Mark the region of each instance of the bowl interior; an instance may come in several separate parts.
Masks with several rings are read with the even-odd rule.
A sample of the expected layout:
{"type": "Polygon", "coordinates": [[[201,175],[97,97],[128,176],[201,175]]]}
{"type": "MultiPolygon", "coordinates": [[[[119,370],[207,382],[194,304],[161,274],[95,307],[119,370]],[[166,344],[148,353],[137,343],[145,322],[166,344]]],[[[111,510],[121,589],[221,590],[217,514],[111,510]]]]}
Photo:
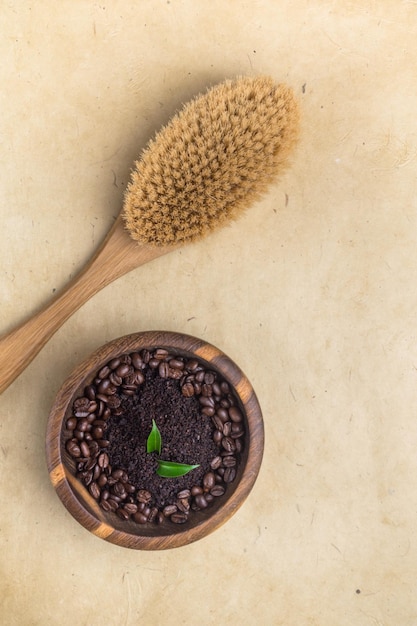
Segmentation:
{"type": "Polygon", "coordinates": [[[50,413],[47,429],[46,448],[48,469],[52,483],[64,505],[77,521],[90,531],[101,538],[121,546],[139,549],[162,549],[181,546],[201,538],[213,531],[228,520],[244,501],[252,488],[259,471],[263,455],[264,437],[262,414],[253,388],[239,367],[219,349],[204,341],[187,335],[162,331],[152,331],[129,335],[115,340],[103,346],[77,367],[64,383],[58,393],[50,413]],[[86,386],[92,382],[100,368],[111,359],[124,354],[145,349],[151,350],[163,348],[187,358],[195,357],[217,372],[232,386],[242,413],[245,427],[245,445],[240,457],[236,478],[227,486],[226,493],[217,499],[206,509],[192,512],[186,524],[174,524],[167,519],[159,524],[139,524],[131,520],[122,520],[113,511],[105,512],[76,476],[76,462],[68,453],[65,446],[69,433],[66,428],[67,419],[71,416],[74,399],[82,395],[86,386]]]}

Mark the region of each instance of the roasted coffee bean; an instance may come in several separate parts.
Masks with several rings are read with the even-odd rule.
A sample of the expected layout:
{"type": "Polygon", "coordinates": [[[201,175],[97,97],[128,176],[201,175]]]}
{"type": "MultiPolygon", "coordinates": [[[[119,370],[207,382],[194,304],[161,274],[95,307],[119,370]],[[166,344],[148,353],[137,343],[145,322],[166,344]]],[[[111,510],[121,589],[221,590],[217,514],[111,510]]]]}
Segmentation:
{"type": "Polygon", "coordinates": [[[204,475],[203,480],[203,486],[205,491],[208,491],[214,486],[215,482],[215,476],[213,472],[209,472],[204,475]]]}
{"type": "Polygon", "coordinates": [[[138,370],[141,369],[144,364],[144,363],[139,353],[135,352],[136,353],[131,353],[131,362],[134,368],[138,370]]]}
{"type": "Polygon", "coordinates": [[[122,499],[125,499],[127,495],[127,493],[123,484],[124,483],[118,482],[113,486],[113,493],[118,496],[122,499]]]}
{"type": "Polygon", "coordinates": [[[224,449],[228,452],[231,452],[235,450],[235,443],[233,439],[229,437],[223,437],[222,441],[221,439],[221,444],[224,449]]]}
{"type": "Polygon", "coordinates": [[[232,455],[231,456],[227,456],[223,457],[222,464],[225,467],[233,467],[237,464],[236,457],[232,455]]]}
{"type": "Polygon", "coordinates": [[[216,375],[214,372],[210,371],[206,371],[204,375],[204,382],[209,385],[213,385],[216,379],[216,375]]]}
{"type": "Polygon", "coordinates": [[[94,480],[89,486],[88,488],[90,493],[94,499],[98,500],[100,498],[101,492],[101,491],[98,485],[94,480]]]}
{"type": "Polygon", "coordinates": [[[158,370],[159,376],[162,378],[167,378],[169,374],[169,365],[166,361],[162,361],[159,365],[158,370]]]}
{"type": "Polygon", "coordinates": [[[97,479],[97,483],[101,489],[102,488],[107,484],[108,479],[106,475],[102,473],[97,479]]]}
{"type": "Polygon", "coordinates": [[[153,356],[153,357],[159,360],[162,360],[169,356],[169,352],[165,349],[161,348],[158,348],[154,351],[153,356]]]}
{"type": "Polygon", "coordinates": [[[112,470],[112,477],[116,479],[116,480],[120,480],[124,473],[125,472],[121,469],[119,468],[112,470]]]}
{"type": "Polygon", "coordinates": [[[171,515],[170,518],[171,521],[176,524],[182,524],[188,521],[188,516],[184,513],[179,512],[171,515]]]}
{"type": "Polygon", "coordinates": [[[221,496],[225,493],[225,489],[222,485],[218,484],[218,485],[213,486],[210,491],[210,494],[216,497],[220,497],[221,496]]]}
{"type": "Polygon", "coordinates": [[[119,387],[122,383],[122,378],[115,373],[117,372],[112,372],[109,376],[109,380],[111,384],[117,387],[119,387]]]}
{"type": "Polygon", "coordinates": [[[138,508],[136,504],[132,503],[126,503],[123,508],[131,515],[135,514],[138,510],[138,508]]]}
{"type": "Polygon", "coordinates": [[[99,439],[103,438],[104,432],[102,428],[100,427],[94,427],[92,431],[92,434],[95,439],[99,439]]]}
{"type": "Polygon", "coordinates": [[[214,425],[216,429],[222,432],[223,430],[223,423],[218,416],[216,414],[212,416],[212,420],[211,420],[214,425]]]}
{"type": "Polygon", "coordinates": [[[110,367],[107,365],[106,365],[100,369],[98,373],[98,378],[103,379],[107,377],[110,373],[110,367]]]}
{"type": "Polygon", "coordinates": [[[177,369],[181,369],[181,371],[184,367],[184,362],[181,360],[177,358],[173,358],[169,360],[169,366],[172,368],[177,369]]]}
{"type": "Polygon", "coordinates": [[[102,380],[98,387],[97,392],[98,390],[97,397],[102,400],[105,401],[107,400],[103,400],[103,395],[105,396],[114,394],[117,390],[115,385],[112,384],[109,378],[104,378],[106,379],[102,380]]]}
{"type": "Polygon", "coordinates": [[[222,381],[220,386],[222,394],[227,394],[230,392],[230,388],[227,382],[226,381],[222,381]]]}
{"type": "Polygon", "coordinates": [[[164,507],[162,511],[165,517],[169,517],[173,514],[175,514],[178,510],[176,505],[172,504],[164,507]]]}
{"type": "Polygon", "coordinates": [[[212,385],[213,390],[213,394],[218,397],[222,396],[221,395],[221,391],[220,386],[218,382],[213,382],[212,385]]]}
{"type": "Polygon", "coordinates": [[[110,493],[108,489],[106,488],[102,490],[101,497],[102,500],[106,500],[110,497],[110,493]]]}
{"type": "Polygon", "coordinates": [[[90,450],[87,442],[86,441],[82,441],[80,444],[80,450],[84,458],[85,457],[90,457],[90,450]]]}
{"type": "Polygon", "coordinates": [[[242,452],[243,448],[242,438],[237,438],[233,441],[235,441],[235,451],[238,453],[242,452]]]}
{"type": "Polygon", "coordinates": [[[178,499],[189,498],[191,495],[191,490],[189,489],[184,489],[177,493],[177,497],[178,499]]]}
{"type": "Polygon", "coordinates": [[[182,377],[182,371],[179,369],[177,369],[169,367],[168,373],[168,377],[175,380],[180,380],[182,377]]]}
{"type": "Polygon", "coordinates": [[[211,397],[203,396],[199,396],[199,402],[202,406],[207,407],[214,407],[214,399],[211,397]]]}
{"type": "Polygon", "coordinates": [[[77,424],[77,419],[74,417],[72,417],[68,419],[66,423],[66,428],[71,431],[73,431],[75,428],[77,424]]]}
{"type": "Polygon", "coordinates": [[[216,410],[216,414],[223,424],[229,420],[229,415],[227,410],[221,407],[220,407],[216,410]]]}
{"type": "Polygon", "coordinates": [[[237,407],[233,406],[228,410],[230,418],[232,421],[237,423],[242,422],[243,418],[241,411],[237,408],[237,407]]]}
{"type": "Polygon", "coordinates": [[[107,501],[108,505],[109,506],[111,511],[116,512],[118,508],[119,505],[118,504],[113,498],[109,498],[107,501]]]}
{"type": "Polygon", "coordinates": [[[206,416],[209,417],[213,416],[215,414],[215,410],[214,407],[206,406],[202,408],[201,413],[206,416]]]}
{"type": "Polygon", "coordinates": [[[199,383],[203,383],[205,374],[204,370],[199,370],[201,371],[196,372],[195,376],[195,380],[199,383]]]}
{"type": "Polygon", "coordinates": [[[73,434],[76,439],[78,439],[79,442],[83,440],[84,438],[84,432],[80,431],[77,429],[73,431],[73,434]]]}
{"type": "Polygon", "coordinates": [[[244,431],[243,427],[239,424],[233,423],[232,426],[231,434],[230,436],[235,439],[237,439],[243,436],[244,435],[244,431]]]}
{"type": "Polygon", "coordinates": [[[212,395],[212,386],[208,384],[204,383],[203,383],[201,387],[201,392],[202,396],[207,397],[211,397],[212,395]]]}
{"type": "Polygon", "coordinates": [[[79,419],[77,423],[77,430],[81,432],[84,432],[90,429],[91,428],[91,424],[89,422],[86,417],[82,417],[84,418],[79,419]]]}
{"type": "Polygon", "coordinates": [[[109,445],[109,441],[105,439],[99,439],[101,440],[97,440],[97,443],[100,448],[107,448],[109,445]]]}
{"type": "Polygon", "coordinates": [[[221,443],[223,438],[223,434],[222,431],[218,430],[216,430],[213,435],[213,440],[216,444],[220,444],[221,443]]]}
{"type": "Polygon", "coordinates": [[[146,503],[150,502],[152,498],[152,494],[148,491],[143,489],[140,489],[137,493],[137,500],[140,502],[146,503]]]}
{"type": "Polygon", "coordinates": [[[148,519],[146,515],[145,516],[142,512],[138,512],[133,515],[133,517],[134,521],[140,524],[144,524],[147,523],[148,519]]]}
{"type": "Polygon", "coordinates": [[[81,456],[81,451],[79,446],[78,443],[75,443],[74,440],[71,440],[67,442],[66,447],[67,451],[72,457],[77,458],[81,456]]]}
{"type": "Polygon", "coordinates": [[[211,469],[215,470],[219,468],[222,464],[222,457],[220,456],[215,456],[210,463],[210,465],[211,469]]]}
{"type": "Polygon", "coordinates": [[[123,378],[128,375],[132,373],[134,368],[129,364],[125,363],[123,363],[119,365],[115,371],[115,373],[118,377],[123,378]]]}
{"type": "Polygon", "coordinates": [[[93,469],[93,479],[96,480],[97,480],[100,475],[102,471],[100,467],[96,464],[93,469]]]}
{"type": "Polygon", "coordinates": [[[199,366],[199,362],[195,359],[190,359],[186,361],[185,365],[186,369],[190,372],[194,372],[199,366]]]}
{"type": "Polygon", "coordinates": [[[223,478],[226,483],[232,483],[236,476],[236,469],[233,467],[227,467],[224,474],[223,478]]]}
{"type": "Polygon", "coordinates": [[[84,392],[86,397],[91,401],[95,399],[96,391],[95,392],[95,387],[92,385],[88,385],[87,387],[86,385],[84,392]]]}
{"type": "Polygon", "coordinates": [[[151,357],[149,350],[145,349],[143,349],[140,353],[141,358],[144,363],[147,364],[148,364],[151,357]]]}
{"type": "Polygon", "coordinates": [[[124,509],[126,508],[119,507],[116,512],[117,515],[123,520],[128,520],[130,516],[129,512],[124,509]]]}
{"type": "Polygon", "coordinates": [[[158,516],[159,512],[157,507],[153,507],[148,515],[148,522],[152,523],[156,521],[158,516]]]}
{"type": "Polygon", "coordinates": [[[195,504],[201,509],[203,509],[207,508],[208,504],[206,499],[204,495],[196,495],[194,499],[195,504]]]}
{"type": "Polygon", "coordinates": [[[97,462],[100,468],[104,469],[104,468],[108,467],[109,463],[109,457],[107,453],[103,452],[101,452],[98,457],[97,462]]]}
{"type": "Polygon", "coordinates": [[[232,422],[225,422],[223,426],[223,433],[225,437],[229,437],[231,435],[232,429],[232,422]]]}
{"type": "Polygon", "coordinates": [[[188,499],[186,498],[182,498],[184,499],[179,499],[176,501],[176,505],[179,511],[186,513],[189,511],[190,507],[190,503],[188,499]]]}
{"type": "Polygon", "coordinates": [[[199,396],[201,392],[201,384],[197,382],[193,382],[194,392],[195,395],[199,396]]]}
{"type": "Polygon", "coordinates": [[[193,396],[195,391],[194,392],[194,387],[192,383],[190,382],[185,382],[183,386],[181,387],[181,391],[183,396],[188,398],[193,396]]]}
{"type": "Polygon", "coordinates": [[[107,365],[111,370],[115,370],[120,364],[120,359],[116,357],[117,358],[113,358],[107,365]]]}
{"type": "Polygon", "coordinates": [[[211,493],[205,493],[205,498],[208,504],[209,504],[214,501],[215,498],[214,497],[211,493]]]}
{"type": "Polygon", "coordinates": [[[197,485],[196,485],[191,488],[191,495],[194,496],[201,494],[203,494],[203,490],[201,486],[197,485]]]}

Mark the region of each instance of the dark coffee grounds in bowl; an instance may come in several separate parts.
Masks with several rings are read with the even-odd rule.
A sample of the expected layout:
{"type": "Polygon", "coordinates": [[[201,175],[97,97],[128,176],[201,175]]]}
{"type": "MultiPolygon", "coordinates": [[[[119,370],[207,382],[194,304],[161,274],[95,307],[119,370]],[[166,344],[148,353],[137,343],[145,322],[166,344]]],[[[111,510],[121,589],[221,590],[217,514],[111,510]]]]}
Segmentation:
{"type": "Polygon", "coordinates": [[[176,524],[186,523],[194,511],[208,508],[225,493],[229,485],[235,480],[244,445],[245,426],[238,399],[231,386],[215,371],[202,361],[160,349],[122,355],[103,366],[93,381],[73,403],[73,413],[67,421],[66,450],[76,463],[77,476],[105,511],[113,511],[122,519],[131,519],[140,524],[162,522],[165,518],[176,524]],[[158,459],[199,466],[183,476],[165,478],[157,475],[158,459]],[[154,419],[162,436],[161,454],[146,452],[146,442],[152,427],[154,419]]]}
{"type": "Polygon", "coordinates": [[[109,441],[108,454],[113,466],[125,468],[129,477],[130,482],[139,488],[144,487],[152,493],[152,504],[161,509],[175,499],[177,493],[184,489],[190,489],[195,485],[201,483],[204,475],[211,470],[210,462],[217,454],[218,449],[213,440],[213,426],[210,420],[201,416],[199,403],[196,397],[185,398],[182,394],[177,380],[163,379],[157,373],[149,368],[139,394],[122,398],[122,415],[109,417],[106,435],[109,441]],[[169,478],[160,477],[157,473],[157,453],[145,454],[146,443],[152,424],[154,418],[162,437],[161,459],[188,464],[199,464],[199,466],[184,476],[169,478]]]}

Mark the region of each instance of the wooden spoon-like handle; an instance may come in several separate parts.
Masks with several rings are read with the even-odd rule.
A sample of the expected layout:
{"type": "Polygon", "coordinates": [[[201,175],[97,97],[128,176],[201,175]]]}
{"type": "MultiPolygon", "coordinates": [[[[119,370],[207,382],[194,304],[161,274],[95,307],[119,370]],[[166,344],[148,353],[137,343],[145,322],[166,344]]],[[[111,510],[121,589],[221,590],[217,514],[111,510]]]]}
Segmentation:
{"type": "Polygon", "coordinates": [[[0,394],[8,387],[30,363],[46,343],[68,318],[90,298],[111,282],[133,269],[173,250],[175,246],[156,247],[138,244],[132,240],[124,228],[120,215],[100,248],[88,264],[53,301],[30,319],[9,333],[0,338],[0,394]]]}

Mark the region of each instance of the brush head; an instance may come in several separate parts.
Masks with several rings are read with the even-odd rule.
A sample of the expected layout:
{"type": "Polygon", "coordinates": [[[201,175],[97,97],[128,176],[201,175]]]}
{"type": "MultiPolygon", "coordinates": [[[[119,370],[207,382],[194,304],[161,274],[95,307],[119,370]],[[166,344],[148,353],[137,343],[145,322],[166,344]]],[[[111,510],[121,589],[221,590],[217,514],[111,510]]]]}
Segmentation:
{"type": "Polygon", "coordinates": [[[298,134],[298,107],[292,91],[285,85],[277,84],[269,77],[244,77],[220,83],[188,103],[150,142],[137,162],[125,195],[123,217],[127,228],[132,238],[142,243],[154,245],[174,245],[198,239],[236,217],[265,192],[268,186],[284,168],[298,134]]]}

